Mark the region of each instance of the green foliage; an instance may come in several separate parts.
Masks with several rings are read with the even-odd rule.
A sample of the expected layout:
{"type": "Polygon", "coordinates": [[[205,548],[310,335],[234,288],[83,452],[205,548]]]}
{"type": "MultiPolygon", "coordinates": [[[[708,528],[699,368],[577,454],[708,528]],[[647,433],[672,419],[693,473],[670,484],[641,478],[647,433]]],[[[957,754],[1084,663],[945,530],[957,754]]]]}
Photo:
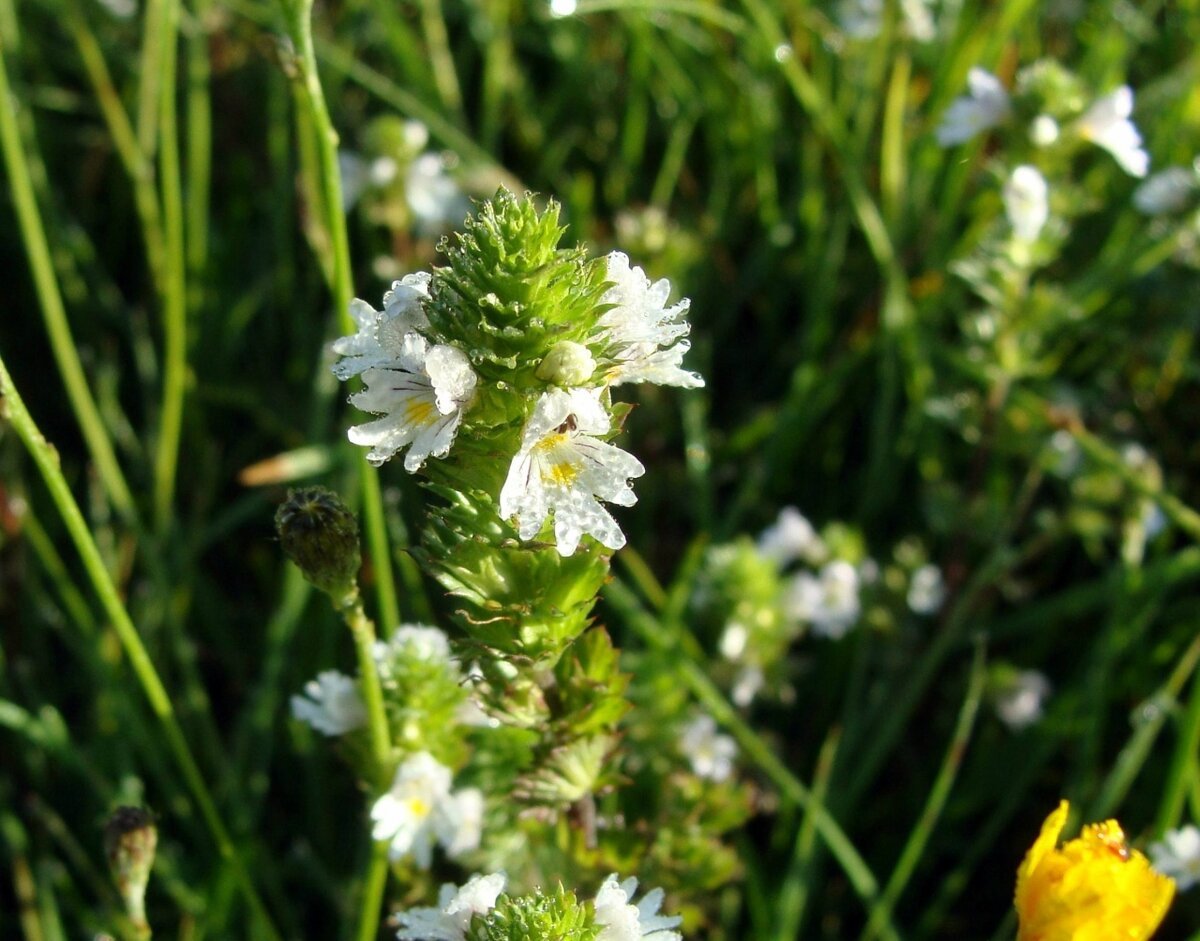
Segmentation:
{"type": "Polygon", "coordinates": [[[593,924],[587,909],[577,901],[573,893],[559,885],[556,889],[548,891],[538,890],[528,895],[516,897],[503,895],[498,899],[496,907],[485,916],[475,916],[466,937],[471,941],[573,941],[590,941],[598,936],[599,928],[593,924]]]}
{"type": "Polygon", "coordinates": [[[533,402],[526,396],[543,388],[535,373],[543,361],[561,341],[585,342],[592,332],[600,310],[597,305],[604,286],[602,265],[587,259],[584,249],[562,249],[558,246],[565,229],[559,225],[559,206],[552,201],[544,211],[539,211],[531,194],[519,198],[500,188],[444,247],[447,266],[436,270],[428,314],[438,341],[458,343],[468,354],[481,379],[480,401],[472,410],[471,421],[484,427],[504,426],[525,418],[533,402]]]}
{"type": "MultiPolygon", "coordinates": [[[[1068,796],[1085,820],[1116,814],[1138,846],[1200,816],[1200,690],[1196,678],[1200,408],[1196,154],[1200,151],[1196,3],[933,3],[934,40],[917,41],[900,4],[889,4],[877,35],[850,35],[842,2],[588,3],[561,17],[539,4],[318,4],[314,29],[261,0],[149,0],[129,19],[117,4],[0,3],[1,128],[0,257],[7,292],[0,351],[62,470],[62,492],[50,491],[6,422],[0,432],[0,855],[16,895],[0,908],[0,937],[134,936],[102,869],[101,819],[121,803],[155,807],[161,833],[145,914],[157,932],[216,937],[377,937],[384,907],[419,907],[478,867],[509,871],[512,895],[497,934],[476,918],[473,941],[558,931],[589,937],[583,894],[611,871],[663,886],[688,938],[856,938],[870,920],[881,938],[1007,937],[1013,868],[1049,808],[1068,796]],[[564,560],[545,531],[524,544],[496,507],[506,471],[536,397],[582,373],[606,285],[600,254],[615,248],[692,300],[692,353],[706,390],[617,389],[624,445],[647,466],[635,506],[616,511],[629,545],[614,557],[589,540],[564,560]],[[449,458],[426,462],[427,489],[394,465],[363,475],[326,362],[348,291],[376,301],[395,277],[432,268],[436,338],[465,344],[481,380],[449,458]],[[481,847],[458,861],[436,852],[432,872],[371,862],[368,807],[384,786],[368,727],[331,741],[287,718],[288,702],[318,672],[363,661],[368,611],[386,638],[400,620],[452,626],[460,678],[417,665],[381,678],[389,763],[420,746],[454,767],[454,786],[488,794],[481,847]],[[344,564],[362,577],[361,630],[350,635],[283,557],[269,522],[285,488],[317,482],[362,508],[364,566],[344,564]],[[788,504],[810,517],[835,558],[879,568],[845,637],[820,637],[780,607],[788,585],[820,564],[769,565],[752,540],[788,504]],[[1158,214],[1136,208],[1141,184],[1075,130],[1088,106],[1127,82],[1153,172],[1183,170],[1183,197],[1158,214]],[[940,148],[933,133],[974,66],[989,69],[1012,95],[1012,119],[956,147],[940,148]],[[1035,166],[1048,182],[1048,219],[1032,243],[1015,240],[1004,189],[1018,165],[1035,166]],[[701,713],[737,742],[729,779],[700,775],[682,736],[701,713]],[[1034,672],[1047,681],[1038,718],[1016,729],[995,709],[1034,672]],[[944,605],[921,616],[906,601],[916,572],[929,563],[944,574],[944,605]],[[341,151],[375,173],[355,201],[331,184],[335,128],[341,151]],[[977,645],[986,652],[987,706],[958,733],[977,645]],[[74,497],[98,565],[84,567],[62,493],[74,497]],[[749,631],[742,661],[721,648],[731,621],[749,631]],[[751,664],[767,679],[746,702],[730,701],[751,664]],[[1041,114],[1055,118],[1060,137],[1043,146],[1029,132],[1041,114]],[[456,198],[429,216],[430,195],[448,183],[456,198]],[[496,196],[463,229],[466,199],[496,196]]],[[[1196,891],[1180,893],[1160,937],[1193,937],[1200,912],[1196,891]]]]}

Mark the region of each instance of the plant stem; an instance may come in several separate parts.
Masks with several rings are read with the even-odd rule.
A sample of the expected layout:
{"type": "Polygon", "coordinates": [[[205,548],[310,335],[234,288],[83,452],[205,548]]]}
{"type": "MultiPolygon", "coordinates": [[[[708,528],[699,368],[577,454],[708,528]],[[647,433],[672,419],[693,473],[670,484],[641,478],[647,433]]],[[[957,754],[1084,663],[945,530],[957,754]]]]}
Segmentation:
{"type": "Polygon", "coordinates": [[[67,6],[66,25],[72,36],[118,155],[133,189],[135,206],[142,229],[143,244],[153,284],[160,299],[165,295],[165,265],[162,223],[152,161],[142,150],[135,131],[110,74],[98,43],[77,3],[73,1],[67,6]]]}
{"type": "Polygon", "coordinates": [[[259,924],[262,938],[276,939],[280,937],[273,924],[223,821],[191,751],[188,741],[178,722],[171,700],[133,622],[129,615],[61,470],[56,450],[42,435],[28,411],[2,359],[0,359],[0,406],[38,468],[80,556],[91,583],[128,659],[137,681],[162,728],[170,751],[210,833],[220,855],[230,867],[232,874],[259,924]]]}
{"type": "Polygon", "coordinates": [[[176,116],[176,66],[178,43],[179,0],[158,0],[162,5],[162,34],[159,163],[162,197],[165,258],[163,309],[164,357],[162,401],[155,465],[154,509],[157,528],[161,532],[169,524],[173,503],[186,387],[187,321],[186,270],[181,172],[176,116]]]}
{"type": "Polygon", "coordinates": [[[0,41],[0,139],[17,217],[53,354],[62,376],[67,395],[104,488],[117,513],[127,522],[136,523],[137,511],[131,492],[117,460],[105,426],[90,390],[72,335],[50,253],[48,242],[37,205],[28,163],[21,143],[16,111],[19,102],[9,88],[4,57],[4,43],[0,41]]]}
{"type": "Polygon", "coordinates": [[[377,639],[374,624],[364,611],[360,592],[356,588],[340,605],[340,613],[353,635],[355,646],[376,774],[374,783],[381,789],[387,789],[391,761],[391,749],[387,719],[373,647],[377,639]]]}
{"type": "Polygon", "coordinates": [[[203,300],[204,273],[207,266],[212,152],[212,116],[208,38],[208,21],[211,9],[211,0],[193,0],[194,22],[187,43],[188,86],[187,99],[187,171],[188,187],[186,238],[188,283],[194,310],[200,307],[203,300]]]}
{"type": "Polygon", "coordinates": [[[985,667],[984,647],[981,640],[977,645],[966,694],[947,752],[921,814],[902,850],[896,865],[880,898],[872,910],[868,924],[862,935],[863,941],[873,941],[890,915],[914,870],[938,820],[963,761],[985,685],[985,667]]]}
{"type": "MultiPolygon", "coordinates": [[[[330,242],[333,301],[341,330],[348,333],[354,332],[355,326],[349,314],[349,304],[353,294],[352,276],[339,166],[337,159],[338,135],[331,121],[320,80],[313,41],[311,18],[312,0],[296,0],[286,6],[291,36],[300,58],[301,84],[317,144],[319,173],[330,242]]],[[[376,470],[364,461],[360,465],[365,528],[376,580],[376,590],[380,617],[386,633],[399,621],[398,607],[381,491],[376,470]]]]}
{"type": "Polygon", "coordinates": [[[459,114],[462,110],[462,99],[452,55],[440,0],[421,0],[421,20],[433,70],[435,83],[444,108],[448,112],[459,114]]]}
{"type": "Polygon", "coordinates": [[[356,941],[375,941],[379,932],[379,914],[382,908],[389,867],[389,843],[385,841],[378,841],[372,844],[370,861],[364,880],[356,941]]]}

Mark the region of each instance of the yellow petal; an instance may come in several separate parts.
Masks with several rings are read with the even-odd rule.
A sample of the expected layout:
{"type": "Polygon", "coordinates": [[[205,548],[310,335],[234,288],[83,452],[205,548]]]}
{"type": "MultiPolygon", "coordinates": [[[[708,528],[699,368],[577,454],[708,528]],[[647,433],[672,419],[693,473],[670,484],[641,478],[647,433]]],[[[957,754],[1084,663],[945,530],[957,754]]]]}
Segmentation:
{"type": "Polygon", "coordinates": [[[1146,941],[1158,927],[1169,906],[1175,888],[1172,880],[1153,871],[1144,855],[1128,848],[1121,826],[1113,819],[1085,827],[1080,836],[1057,849],[1057,842],[1070,808],[1065,800],[1049,817],[1018,870],[1015,902],[1019,918],[1018,941],[1146,941]]]}

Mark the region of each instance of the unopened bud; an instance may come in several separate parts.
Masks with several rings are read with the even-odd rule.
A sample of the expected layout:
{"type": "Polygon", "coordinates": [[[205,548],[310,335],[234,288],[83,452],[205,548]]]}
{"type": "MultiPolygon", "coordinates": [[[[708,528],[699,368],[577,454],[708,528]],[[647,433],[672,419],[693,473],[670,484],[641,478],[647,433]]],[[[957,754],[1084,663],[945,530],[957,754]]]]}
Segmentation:
{"type": "Polygon", "coordinates": [[[307,580],[339,602],[356,590],[357,575],[361,562],[357,520],[338,495],[320,486],[291,490],[276,512],[275,525],[284,552],[290,560],[298,566],[307,580]]]}
{"type": "Polygon", "coordinates": [[[560,341],[551,348],[549,352],[536,369],[536,377],[566,388],[577,386],[589,379],[595,371],[596,363],[587,347],[572,341],[560,341]]]}
{"type": "Polygon", "coordinates": [[[150,938],[150,929],[146,920],[144,902],[146,889],[155,856],[157,841],[157,831],[152,814],[141,808],[124,806],[117,808],[106,823],[104,833],[105,850],[111,873],[124,903],[129,917],[139,937],[150,938]]]}

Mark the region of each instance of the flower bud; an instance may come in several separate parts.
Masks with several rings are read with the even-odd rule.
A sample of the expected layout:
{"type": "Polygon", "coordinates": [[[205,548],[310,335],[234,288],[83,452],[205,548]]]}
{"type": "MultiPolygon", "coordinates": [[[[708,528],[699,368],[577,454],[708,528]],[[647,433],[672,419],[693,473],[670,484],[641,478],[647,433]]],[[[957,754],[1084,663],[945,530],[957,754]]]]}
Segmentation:
{"type": "Polygon", "coordinates": [[[106,823],[104,833],[105,850],[111,873],[124,903],[129,917],[139,937],[150,937],[150,930],[145,918],[144,901],[146,888],[154,861],[157,841],[157,832],[152,815],[143,808],[123,806],[116,809],[106,823]]]}
{"type": "Polygon", "coordinates": [[[308,581],[331,596],[336,602],[357,591],[357,575],[361,562],[357,520],[338,495],[320,486],[291,490],[276,512],[275,525],[284,552],[299,568],[308,581]]]}
{"type": "Polygon", "coordinates": [[[571,341],[561,341],[553,346],[539,365],[535,373],[537,378],[567,388],[581,385],[589,379],[595,371],[596,363],[590,351],[584,345],[571,341]]]}

